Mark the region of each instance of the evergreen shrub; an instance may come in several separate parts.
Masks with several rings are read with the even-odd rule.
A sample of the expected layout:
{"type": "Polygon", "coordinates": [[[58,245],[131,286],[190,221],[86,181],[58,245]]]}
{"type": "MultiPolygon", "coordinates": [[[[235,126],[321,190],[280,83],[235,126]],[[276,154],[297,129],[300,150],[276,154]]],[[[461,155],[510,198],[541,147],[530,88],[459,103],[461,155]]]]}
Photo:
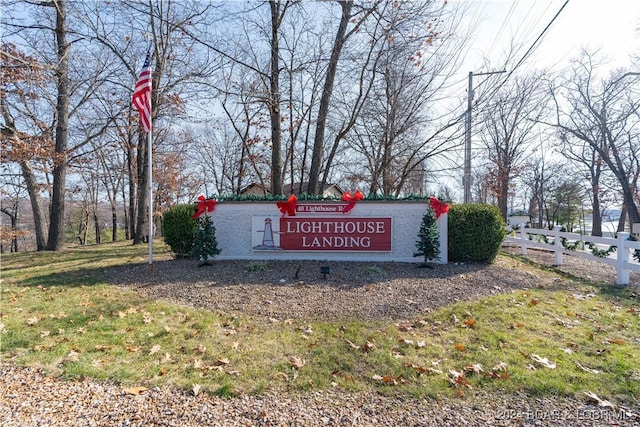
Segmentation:
{"type": "Polygon", "coordinates": [[[505,223],[497,207],[484,204],[459,204],[450,206],[448,214],[448,256],[449,262],[482,262],[493,263],[500,249],[506,233],[505,223]]]}
{"type": "Polygon", "coordinates": [[[205,214],[201,216],[197,219],[198,225],[197,229],[195,233],[194,242],[191,251],[192,258],[202,261],[202,265],[209,265],[208,261],[221,252],[218,246],[216,235],[216,229],[210,216],[205,214]]]}
{"type": "Polygon", "coordinates": [[[428,207],[424,215],[416,244],[417,251],[414,253],[414,257],[423,256],[425,262],[439,259],[440,251],[440,242],[436,216],[431,207],[428,207]]]}
{"type": "Polygon", "coordinates": [[[192,217],[195,212],[194,204],[180,204],[172,207],[163,214],[163,229],[165,242],[171,249],[178,258],[186,258],[190,256],[193,246],[195,233],[199,225],[192,217]]]}

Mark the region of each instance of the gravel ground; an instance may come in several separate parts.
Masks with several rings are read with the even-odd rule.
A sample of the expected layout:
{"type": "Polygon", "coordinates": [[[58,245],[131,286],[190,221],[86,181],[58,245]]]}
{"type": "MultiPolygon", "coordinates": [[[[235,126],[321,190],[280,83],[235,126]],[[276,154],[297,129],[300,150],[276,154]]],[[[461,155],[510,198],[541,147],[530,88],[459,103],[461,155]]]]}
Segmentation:
{"type": "MultiPolygon", "coordinates": [[[[0,425],[5,426],[281,426],[507,426],[640,426],[640,403],[625,407],[596,400],[586,395],[570,399],[532,399],[523,395],[476,395],[464,400],[442,401],[388,397],[367,393],[350,393],[332,390],[309,393],[246,395],[227,400],[202,394],[196,395],[168,387],[153,388],[138,395],[127,394],[126,389],[116,384],[92,381],[64,381],[48,376],[36,368],[20,368],[6,362],[0,362],[0,425]]],[[[546,273],[534,274],[513,269],[514,261],[502,257],[495,265],[458,264],[438,265],[433,268],[418,268],[414,265],[391,263],[336,263],[276,261],[267,263],[265,271],[259,271],[260,264],[243,261],[215,261],[212,266],[197,268],[193,261],[175,260],[154,263],[154,272],[148,272],[146,265],[124,267],[109,271],[109,280],[114,284],[136,289],[154,298],[163,298],[203,308],[277,318],[293,317],[332,320],[344,318],[377,319],[407,319],[447,304],[501,292],[531,287],[571,287],[571,282],[546,273]],[[332,271],[325,280],[320,274],[320,265],[328,265],[332,271]]],[[[610,284],[615,282],[615,271],[612,267],[565,255],[565,264],[560,268],[567,273],[610,284]]],[[[538,251],[529,250],[528,258],[543,265],[552,265],[554,256],[538,251]]],[[[640,274],[631,274],[631,287],[640,286],[640,274]]],[[[505,248],[508,252],[519,253],[519,249],[505,248]]]]}

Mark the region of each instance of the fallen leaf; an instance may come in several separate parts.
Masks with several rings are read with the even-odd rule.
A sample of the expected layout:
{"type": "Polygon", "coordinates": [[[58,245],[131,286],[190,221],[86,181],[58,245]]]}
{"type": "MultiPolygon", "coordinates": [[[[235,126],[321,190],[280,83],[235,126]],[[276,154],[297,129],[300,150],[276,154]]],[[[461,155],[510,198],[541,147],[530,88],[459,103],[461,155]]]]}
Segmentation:
{"type": "Polygon", "coordinates": [[[540,301],[536,298],[532,298],[529,302],[529,306],[534,306],[538,304],[539,302],[540,301]]]}
{"type": "Polygon", "coordinates": [[[585,394],[589,403],[594,404],[601,407],[615,409],[616,405],[612,403],[607,400],[602,399],[592,392],[585,392],[585,394]]]}
{"type": "Polygon", "coordinates": [[[410,339],[407,339],[401,338],[398,342],[403,345],[410,346],[414,346],[414,341],[410,339]]]}
{"type": "Polygon", "coordinates": [[[129,352],[137,352],[141,350],[143,348],[140,346],[127,346],[126,349],[129,352]]]}
{"type": "Polygon", "coordinates": [[[461,352],[465,352],[466,350],[465,346],[461,344],[455,344],[455,348],[456,350],[461,352]]]}
{"type": "Polygon", "coordinates": [[[350,341],[351,340],[346,339],[345,340],[349,345],[351,348],[356,349],[360,349],[360,346],[357,345],[350,341]]]}
{"type": "Polygon", "coordinates": [[[160,345],[154,345],[151,349],[148,354],[150,356],[160,351],[161,348],[160,345]]]}
{"type": "Polygon", "coordinates": [[[469,318],[464,321],[462,327],[469,328],[475,327],[474,326],[476,322],[473,318],[469,318]]]}
{"type": "Polygon", "coordinates": [[[582,370],[589,373],[598,375],[599,373],[600,375],[601,371],[594,369],[589,368],[582,365],[578,362],[576,360],[576,365],[582,370]]]}
{"type": "Polygon", "coordinates": [[[305,366],[305,360],[296,356],[291,356],[293,357],[290,357],[289,361],[292,367],[296,369],[299,369],[305,366]]]}
{"type": "Polygon", "coordinates": [[[36,317],[32,317],[28,319],[27,320],[26,322],[28,326],[32,326],[38,323],[39,321],[40,320],[36,317]]]}
{"type": "Polygon", "coordinates": [[[148,324],[152,322],[152,318],[150,313],[146,312],[144,313],[143,314],[143,322],[146,324],[148,324]]]}
{"type": "Polygon", "coordinates": [[[493,367],[492,371],[506,371],[507,369],[507,364],[502,361],[499,361],[497,365],[493,367]]]}
{"type": "Polygon", "coordinates": [[[93,360],[91,364],[92,367],[97,367],[95,368],[101,367],[109,363],[109,361],[105,359],[96,359],[98,360],[93,360]]]}
{"type": "Polygon", "coordinates": [[[50,331],[46,330],[47,331],[41,331],[40,334],[40,338],[44,338],[49,336],[50,335],[50,331]]]}
{"type": "Polygon", "coordinates": [[[444,373],[440,370],[431,367],[427,367],[411,364],[407,364],[407,368],[408,367],[413,369],[420,374],[429,374],[433,375],[434,374],[440,374],[444,373]]]}
{"type": "Polygon", "coordinates": [[[70,353],[66,356],[66,360],[68,361],[75,362],[79,360],[79,353],[73,350],[69,352],[70,353]]]}
{"type": "Polygon", "coordinates": [[[399,331],[404,332],[408,332],[412,330],[412,326],[408,324],[397,324],[399,331]]]}
{"type": "Polygon", "coordinates": [[[544,358],[536,354],[531,354],[530,357],[537,363],[541,365],[550,369],[554,369],[556,368],[556,364],[550,361],[546,358],[544,358]]]}
{"type": "Polygon", "coordinates": [[[198,396],[199,393],[201,389],[201,386],[199,384],[195,383],[192,387],[192,391],[194,395],[194,396],[198,396]]]}
{"type": "Polygon", "coordinates": [[[464,375],[464,372],[455,370],[450,370],[449,373],[448,377],[448,381],[456,387],[463,387],[472,388],[468,380],[464,375]]]}
{"type": "Polygon", "coordinates": [[[113,347],[109,345],[103,345],[99,344],[95,346],[95,349],[101,351],[106,351],[111,349],[113,347]]]}
{"type": "Polygon", "coordinates": [[[607,339],[607,342],[611,344],[624,345],[625,343],[626,342],[622,339],[607,339]]]}
{"type": "Polygon", "coordinates": [[[374,350],[376,348],[375,344],[371,343],[370,341],[366,341],[366,342],[362,347],[362,351],[367,352],[374,350]]]}
{"type": "Polygon", "coordinates": [[[377,374],[372,376],[372,379],[389,385],[396,385],[398,384],[398,380],[392,376],[382,376],[377,374]]]}
{"type": "Polygon", "coordinates": [[[484,371],[481,365],[482,364],[472,364],[465,366],[464,371],[469,372],[473,372],[477,374],[483,373],[484,371]]]}
{"type": "Polygon", "coordinates": [[[144,392],[148,390],[148,388],[141,386],[133,386],[135,387],[131,387],[124,389],[124,391],[126,394],[135,395],[139,395],[144,392]]]}
{"type": "Polygon", "coordinates": [[[229,359],[225,358],[221,358],[223,359],[219,359],[215,362],[214,366],[224,366],[229,364],[230,363],[229,359]]]}

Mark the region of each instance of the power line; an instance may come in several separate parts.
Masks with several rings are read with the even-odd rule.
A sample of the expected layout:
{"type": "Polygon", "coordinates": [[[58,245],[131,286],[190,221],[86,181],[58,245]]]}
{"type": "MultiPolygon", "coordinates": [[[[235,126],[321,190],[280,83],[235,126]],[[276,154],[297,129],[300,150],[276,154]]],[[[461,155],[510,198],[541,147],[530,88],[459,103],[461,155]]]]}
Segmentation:
{"type": "Polygon", "coordinates": [[[483,98],[488,99],[494,96],[504,85],[513,74],[524,62],[540,45],[541,40],[556,20],[567,5],[570,0],[566,0],[546,26],[533,42],[525,53],[521,58],[516,64],[496,86],[494,89],[490,89],[487,91],[488,95],[483,98]]]}
{"type": "Polygon", "coordinates": [[[564,4],[561,7],[551,20],[545,27],[543,30],[534,41],[529,48],[518,62],[512,69],[505,78],[505,82],[509,78],[514,71],[529,57],[540,44],[539,43],[542,39],[551,26],[559,16],[563,10],[569,2],[569,0],[565,0],[564,4]]]}

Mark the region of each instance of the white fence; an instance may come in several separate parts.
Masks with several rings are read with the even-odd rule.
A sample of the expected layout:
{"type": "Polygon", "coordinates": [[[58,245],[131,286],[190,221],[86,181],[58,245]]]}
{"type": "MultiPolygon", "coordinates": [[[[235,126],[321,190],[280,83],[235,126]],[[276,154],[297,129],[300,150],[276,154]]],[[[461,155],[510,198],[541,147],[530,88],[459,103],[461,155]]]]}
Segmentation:
{"type": "Polygon", "coordinates": [[[621,285],[629,285],[629,271],[640,272],[640,263],[636,262],[631,255],[635,251],[640,250],[640,241],[634,241],[628,240],[630,234],[626,232],[619,232],[617,238],[608,238],[592,236],[588,236],[560,231],[560,227],[556,227],[552,230],[526,228],[521,225],[516,237],[507,235],[505,242],[520,245],[523,257],[527,254],[527,248],[536,248],[553,251],[555,255],[555,265],[562,265],[564,253],[611,265],[616,267],[616,284],[621,285]],[[604,253],[615,245],[615,250],[605,256],[595,256],[594,252],[604,253]],[[571,250],[563,245],[563,239],[572,246],[571,250]]]}

